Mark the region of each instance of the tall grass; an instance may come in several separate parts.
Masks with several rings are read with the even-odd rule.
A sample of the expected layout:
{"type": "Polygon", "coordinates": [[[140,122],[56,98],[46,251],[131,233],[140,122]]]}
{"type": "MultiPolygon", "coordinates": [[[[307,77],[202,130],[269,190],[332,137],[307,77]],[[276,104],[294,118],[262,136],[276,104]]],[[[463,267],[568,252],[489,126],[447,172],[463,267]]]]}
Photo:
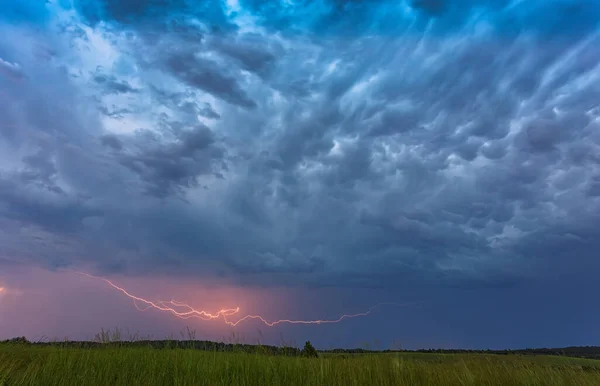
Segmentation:
{"type": "Polygon", "coordinates": [[[0,344],[0,385],[103,385],[285,385],[472,385],[476,386],[493,385],[600,385],[600,361],[554,357],[534,357],[479,355],[448,355],[397,353],[389,354],[321,355],[317,358],[276,356],[253,353],[203,351],[188,349],[154,349],[150,347],[135,347],[104,345],[98,348],[80,348],[18,344],[0,344]]]}

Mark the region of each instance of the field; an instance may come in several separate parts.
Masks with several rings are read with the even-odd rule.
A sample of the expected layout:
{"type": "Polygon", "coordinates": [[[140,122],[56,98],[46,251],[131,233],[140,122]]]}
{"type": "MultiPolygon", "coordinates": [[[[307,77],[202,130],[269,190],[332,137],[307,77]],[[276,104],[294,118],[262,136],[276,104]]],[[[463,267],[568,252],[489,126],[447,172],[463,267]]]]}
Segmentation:
{"type": "Polygon", "coordinates": [[[2,343],[0,347],[0,385],[103,385],[286,385],[475,385],[479,386],[488,385],[600,385],[600,360],[547,356],[499,355],[489,354],[435,354],[403,352],[358,354],[320,354],[318,358],[293,357],[260,353],[208,351],[178,348],[162,348],[101,345],[94,347],[41,346],[28,344],[2,343]]]}

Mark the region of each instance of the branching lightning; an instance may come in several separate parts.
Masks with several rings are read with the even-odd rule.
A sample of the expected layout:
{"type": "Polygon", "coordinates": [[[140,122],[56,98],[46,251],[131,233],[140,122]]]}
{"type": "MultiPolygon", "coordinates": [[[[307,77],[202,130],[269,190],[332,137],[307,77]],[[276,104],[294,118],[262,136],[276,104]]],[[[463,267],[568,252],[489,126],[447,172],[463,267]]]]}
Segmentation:
{"type": "Polygon", "coordinates": [[[203,310],[198,310],[187,304],[173,300],[167,301],[151,301],[141,297],[132,294],[124,288],[119,286],[110,280],[102,277],[95,276],[81,272],[76,273],[91,278],[103,281],[116,290],[133,300],[134,306],[140,311],[145,311],[153,309],[169,313],[180,319],[186,319],[195,318],[207,321],[222,318],[225,324],[234,327],[243,322],[251,319],[260,321],[267,326],[272,327],[279,324],[325,324],[338,323],[345,319],[368,316],[375,308],[384,305],[399,305],[396,303],[380,303],[361,313],[340,315],[337,319],[321,320],[298,320],[282,319],[274,321],[269,321],[259,315],[254,315],[248,314],[234,321],[229,318],[240,313],[240,307],[226,309],[222,309],[215,313],[210,313],[203,310]],[[140,304],[145,305],[140,308],[140,304]]]}

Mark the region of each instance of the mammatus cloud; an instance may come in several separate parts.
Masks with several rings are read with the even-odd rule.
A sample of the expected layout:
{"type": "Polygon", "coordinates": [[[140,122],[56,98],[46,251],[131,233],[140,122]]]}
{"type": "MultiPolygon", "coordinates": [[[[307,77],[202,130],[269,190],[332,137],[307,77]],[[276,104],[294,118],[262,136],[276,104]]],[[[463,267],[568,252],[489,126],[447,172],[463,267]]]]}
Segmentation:
{"type": "Polygon", "coordinates": [[[171,2],[121,1],[75,2],[74,8],[48,3],[45,16],[25,24],[4,16],[0,30],[12,39],[0,43],[0,230],[0,241],[10,259],[54,267],[92,265],[102,272],[216,275],[243,283],[374,286],[420,285],[467,286],[510,286],[524,280],[553,278],[558,272],[581,278],[595,273],[600,206],[599,45],[600,7],[594,2],[548,1],[543,2],[439,1],[291,3],[287,8],[276,2],[199,3],[183,1],[171,2]]]}

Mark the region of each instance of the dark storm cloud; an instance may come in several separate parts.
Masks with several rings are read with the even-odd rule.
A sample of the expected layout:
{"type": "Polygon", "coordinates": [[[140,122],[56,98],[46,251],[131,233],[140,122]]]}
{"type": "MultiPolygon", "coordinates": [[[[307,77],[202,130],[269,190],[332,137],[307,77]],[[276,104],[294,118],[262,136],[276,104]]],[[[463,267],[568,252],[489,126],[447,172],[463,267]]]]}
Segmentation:
{"type": "Polygon", "coordinates": [[[185,104],[186,109],[188,106],[193,109],[196,109],[198,114],[206,118],[215,119],[219,119],[220,115],[212,109],[211,105],[209,103],[205,102],[202,106],[203,107],[200,107],[193,103],[189,105],[185,104]]]}
{"type": "Polygon", "coordinates": [[[211,119],[219,119],[220,115],[216,112],[211,104],[206,102],[199,104],[194,100],[194,93],[189,91],[185,92],[171,92],[152,86],[150,88],[153,97],[160,104],[174,109],[182,115],[193,121],[193,116],[198,115],[211,119]]]}
{"type": "MultiPolygon", "coordinates": [[[[366,33],[376,33],[397,36],[417,27],[421,32],[425,30],[435,33],[455,32],[471,21],[473,16],[491,21],[500,34],[514,37],[524,32],[534,32],[544,37],[559,36],[582,36],[594,29],[597,24],[600,7],[596,1],[590,0],[576,2],[568,0],[517,2],[506,0],[411,0],[396,2],[375,0],[365,1],[330,0],[323,2],[310,0],[284,3],[278,0],[240,0],[241,11],[250,13],[261,26],[273,31],[296,34],[307,31],[325,36],[350,36],[359,37],[366,33]]],[[[92,26],[101,21],[115,22],[119,24],[160,28],[170,25],[169,30],[180,20],[193,18],[203,23],[208,30],[235,31],[240,26],[229,17],[226,3],[215,1],[196,2],[188,0],[165,1],[161,0],[95,0],[91,1],[75,1],[75,7],[92,26]]],[[[184,28],[186,32],[194,31],[184,28]]]]}
{"type": "Polygon", "coordinates": [[[275,62],[276,58],[273,52],[269,52],[272,48],[265,46],[266,41],[263,36],[256,34],[243,36],[232,42],[231,35],[224,38],[218,38],[209,43],[215,50],[233,59],[239,63],[243,69],[254,73],[263,74],[267,72],[269,66],[275,62]]]}
{"type": "Polygon", "coordinates": [[[116,136],[112,135],[105,135],[101,137],[101,143],[105,146],[112,148],[114,150],[120,150],[124,147],[123,146],[122,142],[116,136]]]}
{"type": "Polygon", "coordinates": [[[442,14],[446,10],[448,6],[448,2],[444,0],[413,0],[411,4],[413,8],[423,11],[433,16],[442,14]]]}
{"type": "MultiPolygon", "coordinates": [[[[21,184],[3,178],[0,182],[0,201],[5,204],[1,211],[4,218],[18,221],[22,227],[32,223],[51,232],[74,232],[79,231],[84,218],[101,214],[101,212],[93,208],[86,207],[84,199],[66,196],[60,188],[55,186],[44,186],[42,192],[34,190],[40,181],[31,181],[21,184]]],[[[30,179],[30,175],[24,179],[30,179]]]]}
{"type": "Polygon", "coordinates": [[[212,131],[201,124],[189,130],[176,130],[175,135],[175,140],[169,144],[162,143],[161,138],[150,133],[142,133],[144,140],[137,143],[137,150],[133,150],[132,154],[122,154],[119,159],[122,164],[140,176],[148,185],[148,192],[160,198],[164,198],[188,188],[198,186],[198,177],[204,174],[217,173],[220,167],[218,161],[223,155],[223,150],[216,147],[212,131]]]}
{"type": "MultiPolygon", "coordinates": [[[[55,50],[54,61],[41,63],[6,42],[0,44],[5,74],[19,64],[19,73],[0,80],[10,88],[0,94],[3,110],[0,161],[7,165],[0,187],[3,218],[20,226],[44,228],[45,252],[55,243],[70,243],[74,252],[62,254],[61,264],[78,264],[82,253],[101,270],[113,272],[223,275],[249,283],[369,286],[436,285],[462,288],[514,286],[527,279],[550,278],[565,270],[581,278],[593,275],[597,248],[598,178],[600,136],[598,124],[598,35],[591,30],[600,13],[594,3],[565,8],[566,2],[543,2],[435,1],[411,1],[412,11],[384,2],[332,2],[330,8],[311,2],[285,8],[274,2],[240,2],[243,12],[252,12],[259,26],[244,18],[227,20],[223,8],[189,2],[113,1],[79,4],[90,28],[87,39],[65,34],[45,43],[55,50]],[[84,74],[83,65],[93,77],[67,77],[68,71],[84,74]],[[558,11],[570,12],[574,18],[555,18],[558,11]],[[569,252],[578,255],[574,266],[568,258],[569,252]],[[212,27],[238,24],[239,29],[212,27]],[[201,9],[212,9],[214,14],[202,15],[201,9]],[[388,5],[389,16],[378,12],[388,5]]],[[[24,251],[28,243],[21,241],[13,249],[24,251]]]]}
{"type": "Polygon", "coordinates": [[[224,13],[223,5],[220,1],[212,0],[199,2],[186,0],[98,0],[89,1],[75,0],[75,7],[83,16],[87,22],[93,25],[101,21],[116,22],[127,25],[149,25],[153,27],[164,25],[166,20],[174,18],[196,18],[207,21],[211,27],[225,29],[235,28],[224,13]]]}
{"type": "Polygon", "coordinates": [[[105,88],[106,92],[119,94],[126,93],[135,93],[139,91],[134,88],[126,81],[121,80],[117,80],[115,76],[104,75],[102,74],[98,74],[94,76],[94,80],[100,85],[105,88]]]}
{"type": "Polygon", "coordinates": [[[64,193],[55,183],[55,180],[57,176],[57,171],[54,163],[52,160],[52,155],[45,149],[41,149],[36,153],[22,157],[22,161],[25,167],[21,172],[19,176],[25,183],[38,183],[42,186],[59,193],[64,193]]]}
{"type": "Polygon", "coordinates": [[[113,105],[109,108],[108,106],[102,105],[98,107],[98,111],[105,115],[106,116],[115,119],[121,119],[125,117],[125,115],[133,113],[132,112],[132,111],[126,108],[119,108],[118,106],[114,105],[113,105]]]}
{"type": "Polygon", "coordinates": [[[212,94],[217,97],[235,105],[246,108],[252,108],[256,107],[256,103],[251,99],[248,96],[234,77],[226,73],[218,66],[216,62],[198,57],[192,52],[186,52],[182,53],[176,53],[165,59],[165,66],[172,74],[189,85],[200,89],[212,94]]]}

